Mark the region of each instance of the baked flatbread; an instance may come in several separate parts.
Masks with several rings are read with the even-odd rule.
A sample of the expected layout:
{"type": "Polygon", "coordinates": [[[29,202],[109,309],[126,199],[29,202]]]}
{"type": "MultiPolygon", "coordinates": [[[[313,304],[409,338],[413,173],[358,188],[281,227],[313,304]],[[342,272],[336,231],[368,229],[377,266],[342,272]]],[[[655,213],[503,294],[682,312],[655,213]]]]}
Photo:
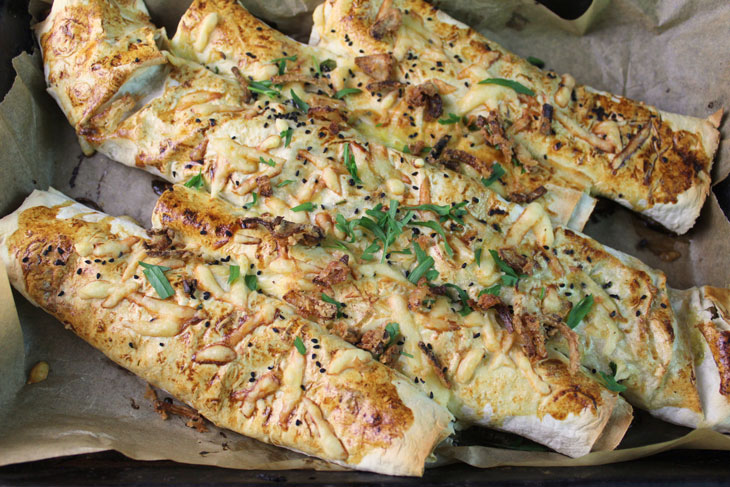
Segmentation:
{"type": "Polygon", "coordinates": [[[297,91],[304,100],[313,105],[324,105],[330,110],[329,117],[352,126],[360,137],[371,142],[377,140],[389,147],[458,169],[466,175],[480,181],[483,177],[490,181],[489,188],[524,204],[537,199],[545,208],[553,221],[581,231],[595,204],[595,200],[586,194],[584,185],[557,185],[541,176],[533,177],[532,171],[520,171],[519,179],[510,170],[499,178],[491,176],[502,173],[493,163],[500,161],[499,151],[485,145],[482,135],[477,131],[470,132],[460,124],[441,125],[442,134],[452,138],[448,145],[434,138],[415,136],[423,123],[423,113],[411,107],[406,114],[396,102],[403,99],[404,86],[389,80],[379,82],[381,87],[375,97],[378,102],[362,108],[359,101],[364,95],[358,95],[357,91],[365,92],[372,81],[353,62],[353,57],[348,53],[343,59],[337,54],[319,46],[315,47],[300,44],[256,19],[234,0],[194,1],[182,18],[170,46],[176,55],[204,64],[222,75],[232,77],[236,69],[248,80],[272,80],[283,84],[282,93],[288,94],[291,87],[303,88],[297,91]],[[385,139],[378,130],[373,131],[373,125],[397,132],[385,139]],[[403,140],[397,138],[404,132],[403,140]]]}
{"type": "Polygon", "coordinates": [[[365,1],[357,0],[326,0],[315,9],[312,43],[338,54],[338,62],[355,59],[344,66],[355,74],[352,78],[337,72],[347,85],[380,81],[368,73],[364,59],[387,55],[391,63],[386,79],[404,83],[404,96],[386,102],[382,89],[367,90],[348,99],[348,104],[374,137],[392,143],[412,143],[422,139],[428,146],[450,131],[439,120],[468,117],[469,123],[486,126],[485,138],[488,145],[501,145],[502,164],[519,184],[553,184],[590,191],[594,195],[606,197],[645,215],[680,234],[691,228],[709,191],[712,162],[719,140],[718,126],[722,111],[707,120],[664,112],[648,105],[577,84],[572,75],[542,71],[422,0],[365,1]],[[428,117],[427,106],[413,106],[423,88],[435,89],[443,114],[428,117]],[[409,115],[418,118],[416,131],[402,120],[409,115]],[[513,156],[521,165],[516,167],[509,159],[513,156]],[[519,174],[527,167],[530,177],[519,174]],[[506,132],[508,143],[497,132],[506,132]],[[497,79],[499,84],[480,82],[497,79]]]}
{"type": "MultiPolygon", "coordinates": [[[[17,211],[0,220],[0,252],[14,287],[112,360],[193,407],[213,423],[257,439],[353,468],[395,475],[422,475],[426,456],[452,431],[449,411],[428,398],[409,379],[372,359],[371,355],[334,336],[315,323],[298,316],[286,302],[252,291],[243,278],[229,282],[230,264],[207,261],[203,253],[172,248],[164,230],[147,235],[143,229],[123,219],[110,217],[73,202],[59,193],[35,191],[17,211]],[[169,287],[170,296],[160,294],[161,280],[169,287]]],[[[253,262],[241,272],[254,275],[259,270],[253,262]]]]}
{"type": "MultiPolygon", "coordinates": [[[[257,277],[262,292],[290,303],[300,314],[311,318],[410,378],[434,400],[450,409],[462,425],[476,424],[520,434],[570,456],[578,456],[588,453],[601,434],[608,438],[604,447],[613,448],[618,444],[632,418],[631,409],[618,395],[607,390],[583,371],[571,371],[568,358],[553,349],[540,361],[530,361],[515,335],[500,325],[496,309],[457,313],[449,295],[429,294],[418,297],[424,290],[423,285],[417,286],[390,265],[360,260],[351,251],[331,249],[316,228],[238,209],[201,191],[176,186],[161,195],[152,216],[154,229],[167,231],[176,248],[205,252],[208,258],[238,263],[244,269],[253,264],[259,270],[257,277]],[[606,432],[612,413],[615,420],[606,432]],[[300,242],[289,247],[286,242],[300,242]]],[[[205,279],[198,278],[198,288],[209,289],[205,279]]]]}

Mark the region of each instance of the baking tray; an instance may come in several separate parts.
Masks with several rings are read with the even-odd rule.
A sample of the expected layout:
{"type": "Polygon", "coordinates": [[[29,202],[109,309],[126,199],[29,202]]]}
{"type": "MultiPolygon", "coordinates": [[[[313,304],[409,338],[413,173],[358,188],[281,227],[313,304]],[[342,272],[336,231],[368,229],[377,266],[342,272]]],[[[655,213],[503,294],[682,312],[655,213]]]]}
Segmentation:
{"type": "MultiPolygon", "coordinates": [[[[616,485],[684,485],[703,486],[730,485],[730,451],[674,450],[628,462],[601,466],[558,468],[530,467],[501,467],[484,470],[464,464],[457,464],[427,470],[423,479],[392,477],[353,471],[343,472],[320,472],[308,470],[276,471],[245,471],[206,466],[182,464],[169,461],[136,461],[112,451],[52,459],[0,467],[0,485],[30,485],[67,486],[78,485],[143,486],[164,484],[169,486],[286,485],[416,485],[420,486],[439,485],[541,486],[616,485]]],[[[15,74],[10,60],[24,50],[31,51],[35,46],[28,25],[27,0],[0,0],[0,101],[11,87],[15,74]]],[[[566,18],[576,18],[591,1],[565,2],[554,0],[541,1],[566,18]]],[[[713,189],[725,214],[730,216],[730,178],[713,189]]]]}

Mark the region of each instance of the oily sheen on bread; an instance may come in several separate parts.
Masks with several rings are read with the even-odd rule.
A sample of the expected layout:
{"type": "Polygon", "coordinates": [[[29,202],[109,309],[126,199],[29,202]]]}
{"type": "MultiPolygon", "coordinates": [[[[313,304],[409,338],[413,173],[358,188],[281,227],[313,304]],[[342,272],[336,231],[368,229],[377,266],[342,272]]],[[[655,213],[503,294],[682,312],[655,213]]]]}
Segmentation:
{"type": "MultiPolygon", "coordinates": [[[[196,252],[161,246],[165,232],[148,236],[143,229],[126,220],[107,216],[72,201],[59,193],[35,191],[17,211],[0,220],[0,252],[13,286],[31,301],[56,317],[68,328],[122,366],[192,406],[210,421],[251,437],[354,468],[396,475],[420,475],[430,451],[451,432],[451,414],[419,390],[411,380],[375,361],[371,355],[328,333],[315,323],[298,316],[287,303],[252,290],[241,279],[228,283],[229,264],[209,261],[196,252]],[[163,299],[149,281],[141,262],[161,268],[173,294],[163,299]]],[[[256,266],[244,270],[255,274],[256,266]]]]}
{"type": "MultiPolygon", "coordinates": [[[[385,93],[377,87],[347,99],[374,137],[403,144],[422,140],[427,146],[450,131],[439,120],[465,117],[485,130],[483,141],[503,154],[492,154],[519,183],[543,186],[546,182],[587,191],[613,200],[643,214],[680,234],[691,228],[709,191],[710,171],[719,140],[718,128],[721,112],[706,120],[664,112],[639,102],[577,84],[572,75],[541,70],[422,0],[326,0],[315,9],[312,43],[338,54],[337,60],[355,58],[360,68],[377,55],[388,59],[388,72],[379,80],[366,72],[363,77],[372,81],[395,81],[403,85],[405,94],[384,106],[385,93]],[[413,105],[424,91],[442,107],[440,115],[420,117],[425,108],[413,105]],[[408,124],[388,122],[408,114],[419,118],[417,135],[408,124]],[[520,165],[516,165],[509,159],[514,156],[520,165]],[[525,178],[523,168],[531,175],[525,178]]],[[[363,69],[349,66],[356,75],[348,84],[362,80],[363,69]]]]}
{"type": "Polygon", "coordinates": [[[263,292],[288,302],[301,314],[310,317],[353,344],[368,351],[408,377],[437,402],[449,408],[462,425],[476,424],[520,434],[570,456],[578,456],[589,452],[600,435],[614,438],[613,449],[622,437],[631,420],[631,409],[618,395],[607,390],[583,372],[571,371],[568,360],[560,353],[551,350],[540,362],[531,362],[514,335],[499,325],[496,311],[456,313],[450,297],[433,295],[433,303],[423,307],[415,297],[424,290],[387,265],[359,260],[349,251],[328,248],[315,228],[305,224],[296,224],[234,207],[201,191],[176,186],[161,195],[153,214],[153,228],[167,231],[175,247],[204,253],[211,259],[237,261],[243,268],[251,264],[260,269],[257,278],[263,292]],[[609,431],[605,428],[612,415],[617,416],[609,431]],[[281,241],[298,241],[299,245],[285,246],[281,241]]]}

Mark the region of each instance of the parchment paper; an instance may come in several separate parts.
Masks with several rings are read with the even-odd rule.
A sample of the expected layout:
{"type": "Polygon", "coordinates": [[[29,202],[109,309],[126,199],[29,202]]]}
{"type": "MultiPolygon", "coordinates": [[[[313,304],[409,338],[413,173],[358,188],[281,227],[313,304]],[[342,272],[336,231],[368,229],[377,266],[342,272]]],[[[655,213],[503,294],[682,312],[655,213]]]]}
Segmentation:
{"type": "MultiPolygon", "coordinates": [[[[170,459],[181,462],[250,469],[339,468],[211,426],[204,434],[185,426],[183,418],[160,419],[144,396],[146,384],[64,329],[60,323],[10,291],[4,269],[0,269],[0,437],[0,465],[113,448],[137,460],[170,459]],[[25,386],[26,373],[39,359],[49,362],[51,370],[46,381],[25,386]]],[[[707,0],[602,0],[577,21],[564,21],[529,0],[452,0],[438,5],[520,55],[539,57],[558,72],[569,72],[594,87],[640,99],[666,110],[704,117],[723,106],[730,107],[730,3],[707,0]]],[[[51,184],[72,197],[92,200],[112,215],[128,214],[146,226],[156,197],[151,188],[152,177],[99,156],[84,159],[72,130],[46,91],[38,52],[15,58],[16,81],[0,107],[0,165],[4,186],[0,194],[0,216],[14,210],[33,188],[46,188],[51,184]]],[[[586,231],[604,243],[637,256],[668,274],[670,285],[680,288],[698,284],[729,286],[730,224],[712,194],[694,230],[678,239],[651,228],[629,212],[612,204],[601,204],[586,231]],[[665,263],[657,254],[670,250],[679,252],[679,259],[665,263]]],[[[458,434],[451,445],[440,448],[438,465],[459,460],[482,468],[503,465],[540,466],[589,465],[623,461],[674,448],[730,449],[730,437],[706,430],[693,431],[661,422],[638,410],[635,421],[618,450],[570,459],[513,436],[476,428],[458,434]]],[[[306,39],[310,24],[307,16],[319,0],[244,1],[253,12],[300,39],[306,39]]],[[[149,0],[154,21],[166,26],[170,37],[188,2],[149,0]]],[[[730,150],[725,143],[715,163],[714,182],[720,182],[730,171],[730,150]]],[[[35,1],[31,9],[37,15],[44,7],[35,1]]],[[[728,137],[728,126],[724,126],[723,139],[728,137]]]]}

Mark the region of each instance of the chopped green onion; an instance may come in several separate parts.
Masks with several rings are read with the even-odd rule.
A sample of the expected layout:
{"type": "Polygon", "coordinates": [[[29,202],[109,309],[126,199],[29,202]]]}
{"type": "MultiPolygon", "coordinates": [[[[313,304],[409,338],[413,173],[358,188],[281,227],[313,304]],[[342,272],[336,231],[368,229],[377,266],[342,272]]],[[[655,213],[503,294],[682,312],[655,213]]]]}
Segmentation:
{"type": "Polygon", "coordinates": [[[478,84],[494,84],[510,88],[519,93],[531,96],[535,96],[535,93],[530,89],[524,85],[520,83],[515,81],[502,78],[489,78],[479,82],[478,84]]]}
{"type": "Polygon", "coordinates": [[[344,89],[337,91],[335,95],[334,94],[334,98],[338,99],[342,99],[345,96],[351,94],[361,93],[362,91],[361,89],[355,88],[344,88],[344,89]]]}
{"type": "Polygon", "coordinates": [[[289,179],[280,182],[275,186],[278,188],[280,188],[288,185],[295,182],[294,180],[289,179]]]}
{"type": "Polygon", "coordinates": [[[258,203],[258,195],[256,192],[252,192],[252,201],[243,205],[244,210],[245,209],[250,209],[258,203]]]}
{"type": "Polygon", "coordinates": [[[283,75],[285,73],[286,69],[286,61],[291,61],[293,62],[297,60],[297,56],[295,55],[293,56],[285,57],[274,59],[270,62],[273,64],[278,64],[278,73],[279,75],[283,75]]]}
{"type": "Polygon", "coordinates": [[[184,183],[184,186],[189,188],[200,189],[204,186],[204,181],[202,175],[202,170],[199,170],[199,173],[184,183]]]}
{"type": "Polygon", "coordinates": [[[579,325],[580,323],[590,311],[594,303],[594,299],[593,295],[588,295],[581,299],[571,310],[566,320],[566,324],[569,328],[573,329],[579,325]]]}
{"type": "Polygon", "coordinates": [[[309,109],[309,105],[304,101],[295,93],[293,89],[290,92],[293,100],[296,105],[301,111],[306,113],[309,109]]]}
{"type": "Polygon", "coordinates": [[[166,299],[175,294],[174,289],[173,289],[164,273],[170,270],[170,267],[148,264],[141,261],[137,263],[144,268],[143,272],[148,281],[155,290],[161,299],[166,299]]]}
{"type": "Polygon", "coordinates": [[[599,374],[604,381],[604,386],[611,391],[616,392],[624,392],[627,388],[626,386],[617,382],[615,378],[617,368],[615,363],[610,362],[609,366],[613,374],[609,375],[599,370],[599,374]]]}
{"type": "Polygon", "coordinates": [[[477,264],[478,267],[480,267],[481,263],[482,248],[481,247],[475,250],[475,260],[477,264]]]}
{"type": "Polygon", "coordinates": [[[301,204],[290,209],[295,212],[307,211],[311,211],[315,208],[314,207],[313,203],[309,202],[308,202],[301,204]]]}

